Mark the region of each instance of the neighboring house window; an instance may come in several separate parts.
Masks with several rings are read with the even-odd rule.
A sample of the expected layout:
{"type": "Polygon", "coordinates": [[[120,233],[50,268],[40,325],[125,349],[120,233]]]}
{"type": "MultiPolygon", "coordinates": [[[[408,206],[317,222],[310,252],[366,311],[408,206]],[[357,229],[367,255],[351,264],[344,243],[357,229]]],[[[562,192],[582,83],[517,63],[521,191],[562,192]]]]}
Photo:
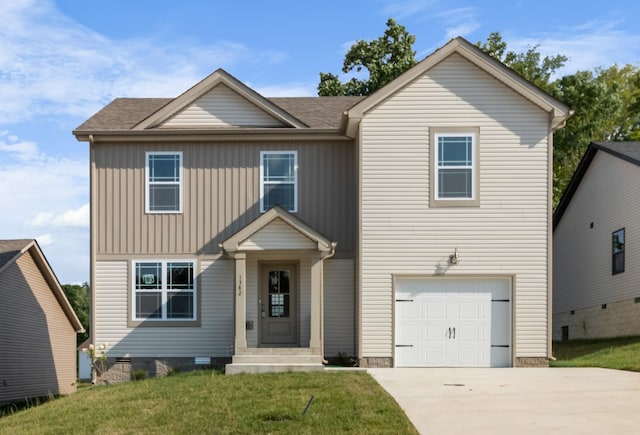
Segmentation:
{"type": "Polygon", "coordinates": [[[133,296],[133,320],[196,320],[196,296],[195,261],[134,261],[133,266],[134,271],[133,296]]]}
{"type": "Polygon", "coordinates": [[[298,168],[296,151],[261,151],[260,182],[261,212],[265,212],[274,206],[279,205],[291,212],[297,212],[297,174],[298,168]]]}
{"type": "Polygon", "coordinates": [[[431,137],[432,144],[431,148],[432,158],[431,197],[433,206],[468,206],[479,205],[478,193],[478,129],[440,129],[434,128],[431,137]]]}
{"type": "Polygon", "coordinates": [[[146,203],[145,205],[147,213],[182,213],[182,152],[146,152],[146,203]]]}
{"type": "Polygon", "coordinates": [[[625,229],[623,228],[612,233],[612,274],[614,275],[625,271],[625,229]]]}

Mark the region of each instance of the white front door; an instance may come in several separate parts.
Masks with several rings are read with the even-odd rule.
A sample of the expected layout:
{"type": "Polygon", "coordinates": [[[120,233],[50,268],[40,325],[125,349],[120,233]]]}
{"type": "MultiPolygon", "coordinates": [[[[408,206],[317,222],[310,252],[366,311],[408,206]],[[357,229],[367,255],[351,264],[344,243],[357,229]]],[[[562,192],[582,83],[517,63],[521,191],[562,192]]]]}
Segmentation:
{"type": "Polygon", "coordinates": [[[508,279],[473,279],[407,278],[396,280],[395,366],[400,367],[502,367],[511,365],[510,338],[510,287],[508,279]]]}
{"type": "Polygon", "coordinates": [[[260,344],[267,347],[296,346],[298,342],[298,296],[297,265],[293,263],[262,263],[260,269],[260,344]]]}

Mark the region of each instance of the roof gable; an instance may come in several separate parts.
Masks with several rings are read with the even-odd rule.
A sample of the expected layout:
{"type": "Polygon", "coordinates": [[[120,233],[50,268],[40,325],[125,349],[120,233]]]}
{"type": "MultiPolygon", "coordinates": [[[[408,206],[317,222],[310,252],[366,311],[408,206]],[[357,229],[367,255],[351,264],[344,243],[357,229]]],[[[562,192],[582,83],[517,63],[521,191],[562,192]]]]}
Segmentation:
{"type": "Polygon", "coordinates": [[[553,219],[553,228],[556,228],[569,205],[597,152],[601,151],[640,167],[640,142],[591,142],[585,152],[560,200],[554,212],[553,219]]]}
{"type": "Polygon", "coordinates": [[[280,126],[299,128],[307,127],[304,123],[239,81],[222,69],[218,69],[200,82],[156,111],[134,126],[131,130],[144,130],[157,127],[166,127],[185,126],[180,122],[193,116],[203,122],[200,126],[208,127],[236,125],[227,121],[237,122],[241,114],[233,113],[233,103],[244,110],[249,110],[248,115],[239,125],[254,126],[247,123],[250,119],[259,120],[264,123],[268,121],[269,127],[280,126]]]}
{"type": "Polygon", "coordinates": [[[364,115],[374,107],[394,94],[444,60],[455,53],[461,56],[542,109],[550,114],[552,129],[559,128],[571,114],[569,108],[507,67],[503,64],[463,38],[459,37],[452,40],[419,63],[368,97],[352,107],[347,113],[349,118],[347,128],[347,135],[354,137],[357,125],[364,115]]]}
{"type": "Polygon", "coordinates": [[[312,247],[324,252],[330,252],[335,248],[335,244],[314,230],[295,216],[280,206],[276,206],[261,215],[252,222],[219,245],[226,253],[233,253],[238,251],[255,250],[256,245],[256,241],[260,242],[265,240],[264,234],[263,230],[270,226],[277,230],[282,231],[286,228],[290,231],[295,231],[293,240],[294,244],[294,249],[308,249],[312,247]]]}
{"type": "Polygon", "coordinates": [[[49,264],[39,246],[35,240],[27,239],[22,239],[18,240],[0,240],[0,273],[17,261],[20,257],[26,253],[31,253],[32,257],[41,273],[62,309],[76,332],[83,332],[84,329],[68,300],[49,264]]]}

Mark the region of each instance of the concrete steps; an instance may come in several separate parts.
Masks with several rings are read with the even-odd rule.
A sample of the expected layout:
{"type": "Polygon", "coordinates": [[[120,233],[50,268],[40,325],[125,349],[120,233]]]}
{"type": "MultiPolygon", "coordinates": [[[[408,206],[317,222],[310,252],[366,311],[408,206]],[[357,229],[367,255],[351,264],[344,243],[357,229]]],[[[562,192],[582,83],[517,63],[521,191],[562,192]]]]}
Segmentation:
{"type": "Polygon", "coordinates": [[[292,371],[315,371],[324,369],[322,355],[312,354],[311,349],[303,348],[252,348],[244,350],[241,354],[234,355],[232,359],[232,363],[225,366],[225,374],[251,373],[283,372],[292,371]]]}

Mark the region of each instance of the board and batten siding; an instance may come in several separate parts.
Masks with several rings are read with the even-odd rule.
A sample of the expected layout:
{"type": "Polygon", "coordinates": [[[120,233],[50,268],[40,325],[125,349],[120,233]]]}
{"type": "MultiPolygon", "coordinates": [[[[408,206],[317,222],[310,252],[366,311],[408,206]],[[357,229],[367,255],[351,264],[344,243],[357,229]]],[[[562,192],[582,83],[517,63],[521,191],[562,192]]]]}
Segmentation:
{"type": "Polygon", "coordinates": [[[56,394],[68,394],[74,392],[77,377],[76,366],[76,333],[74,329],[30,253],[26,252],[0,274],[0,354],[0,403],[56,394]]]}
{"type": "Polygon", "coordinates": [[[553,276],[554,286],[553,313],[561,313],[624,300],[640,296],[640,259],[638,255],[638,236],[640,232],[640,202],[637,197],[640,184],[640,167],[602,151],[597,151],[554,232],[554,259],[553,276]],[[625,272],[612,276],[612,233],[625,227],[625,272]]]}
{"type": "Polygon", "coordinates": [[[325,357],[334,357],[340,354],[351,357],[355,356],[355,300],[354,261],[349,259],[342,260],[330,259],[324,261],[324,349],[325,357]]]}
{"type": "Polygon", "coordinates": [[[112,357],[191,357],[199,356],[228,357],[232,354],[233,339],[234,261],[218,258],[217,259],[199,259],[198,289],[200,305],[199,309],[201,325],[194,327],[155,327],[149,326],[127,327],[127,321],[130,314],[127,308],[128,294],[131,290],[131,282],[128,272],[131,265],[131,261],[96,261],[95,329],[96,344],[109,343],[107,356],[112,357]]]}
{"type": "Polygon", "coordinates": [[[191,104],[163,123],[161,127],[174,128],[180,128],[197,126],[216,127],[241,126],[268,127],[283,127],[282,123],[258,108],[253,104],[224,85],[220,84],[215,87],[191,104]]]}
{"type": "Polygon", "coordinates": [[[250,142],[224,143],[185,143],[177,145],[97,143],[95,147],[96,172],[94,181],[96,193],[92,199],[95,203],[95,244],[97,260],[102,260],[101,256],[115,254],[124,255],[219,254],[219,244],[260,216],[260,150],[298,150],[298,217],[324,236],[338,243],[336,258],[352,258],[355,248],[356,220],[356,183],[354,147],[351,141],[294,141],[279,144],[250,142]],[[145,155],[146,151],[183,151],[183,214],[145,214],[145,155]]]}
{"type": "Polygon", "coordinates": [[[547,357],[547,319],[548,197],[549,119],[546,113],[460,56],[453,54],[364,115],[361,126],[361,259],[362,263],[360,320],[362,357],[393,357],[393,300],[392,277],[397,274],[460,276],[487,275],[514,276],[515,357],[547,357]],[[449,207],[429,208],[429,173],[431,163],[429,153],[430,128],[459,127],[479,128],[479,207],[449,207]],[[456,248],[460,253],[460,264],[449,267],[447,260],[456,248]]]}

